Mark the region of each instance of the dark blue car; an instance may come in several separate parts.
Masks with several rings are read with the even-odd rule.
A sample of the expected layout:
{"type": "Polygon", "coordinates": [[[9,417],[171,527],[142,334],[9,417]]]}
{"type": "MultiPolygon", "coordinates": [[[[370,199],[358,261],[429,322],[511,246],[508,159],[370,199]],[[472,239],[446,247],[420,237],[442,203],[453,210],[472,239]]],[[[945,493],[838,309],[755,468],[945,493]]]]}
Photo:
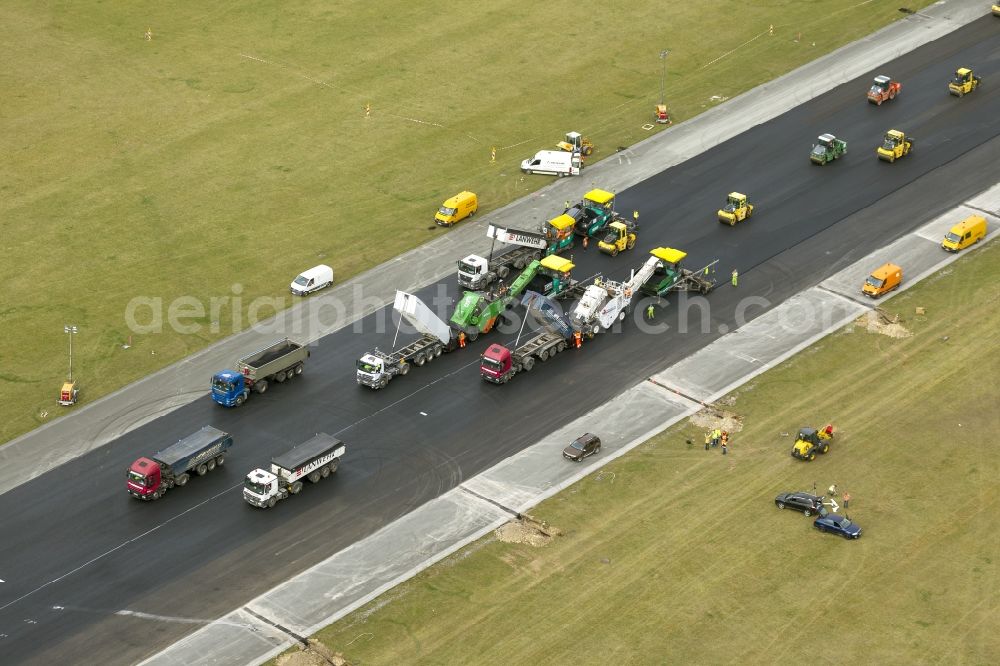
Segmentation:
{"type": "Polygon", "coordinates": [[[848,518],[837,514],[829,514],[818,518],[814,522],[814,527],[820,530],[838,535],[848,539],[855,539],[859,538],[861,534],[861,527],[848,518]]]}

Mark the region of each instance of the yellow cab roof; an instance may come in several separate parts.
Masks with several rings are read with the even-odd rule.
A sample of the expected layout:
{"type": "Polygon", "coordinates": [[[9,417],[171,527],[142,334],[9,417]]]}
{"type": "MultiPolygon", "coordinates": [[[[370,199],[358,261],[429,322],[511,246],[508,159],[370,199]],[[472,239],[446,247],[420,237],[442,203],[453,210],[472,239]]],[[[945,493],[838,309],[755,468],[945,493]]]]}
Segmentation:
{"type": "Polygon", "coordinates": [[[887,136],[898,137],[902,137],[904,133],[898,130],[892,129],[893,130],[889,130],[886,134],[887,136]]]}
{"type": "Polygon", "coordinates": [[[972,71],[968,68],[963,68],[965,67],[957,69],[956,71],[956,75],[960,76],[964,76],[970,73],[972,71]]]}
{"type": "Polygon", "coordinates": [[[728,196],[729,198],[740,199],[745,199],[745,195],[741,193],[737,192],[731,192],[728,196]]]}
{"type": "Polygon", "coordinates": [[[75,386],[75,382],[70,382],[66,381],[62,386],[62,387],[61,391],[65,392],[69,392],[73,390],[75,386]]]}
{"type": "Polygon", "coordinates": [[[585,199],[592,201],[601,205],[603,205],[613,200],[615,196],[613,193],[599,189],[593,189],[584,196],[585,199]]]}
{"type": "Polygon", "coordinates": [[[686,252],[670,248],[663,247],[659,247],[651,250],[650,254],[655,257],[669,263],[677,263],[686,257],[686,252]]]}
{"type": "Polygon", "coordinates": [[[666,105],[664,104],[657,104],[655,109],[659,112],[665,112],[666,110],[666,105]]]}
{"type": "Polygon", "coordinates": [[[540,265],[544,268],[560,272],[569,272],[576,265],[570,261],[557,255],[548,255],[540,261],[540,265]]]}
{"type": "Polygon", "coordinates": [[[575,224],[575,220],[570,216],[566,214],[562,214],[548,221],[549,225],[560,231],[572,226],[575,224]]]}

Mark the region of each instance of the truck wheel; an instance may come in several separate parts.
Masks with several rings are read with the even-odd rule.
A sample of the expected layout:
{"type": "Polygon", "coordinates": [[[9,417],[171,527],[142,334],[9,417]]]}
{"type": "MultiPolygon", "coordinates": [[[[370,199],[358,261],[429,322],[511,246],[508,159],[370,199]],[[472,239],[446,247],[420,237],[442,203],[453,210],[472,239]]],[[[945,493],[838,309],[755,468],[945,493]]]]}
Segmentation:
{"type": "Polygon", "coordinates": [[[407,375],[410,369],[410,365],[409,363],[405,363],[401,366],[400,371],[400,375],[403,376],[407,375]]]}
{"type": "Polygon", "coordinates": [[[268,499],[267,503],[267,507],[269,508],[273,508],[278,500],[273,496],[268,499]]]}
{"type": "Polygon", "coordinates": [[[303,366],[301,363],[294,366],[293,371],[295,375],[301,375],[303,371],[303,366]]]}
{"type": "Polygon", "coordinates": [[[513,263],[514,268],[518,270],[522,270],[524,268],[525,264],[524,260],[521,258],[517,258],[513,263]]]}
{"type": "Polygon", "coordinates": [[[566,343],[564,342],[559,342],[556,348],[557,353],[560,353],[566,349],[566,343]]]}
{"type": "Polygon", "coordinates": [[[478,338],[480,334],[479,330],[477,329],[478,330],[473,330],[468,336],[469,343],[470,342],[475,342],[478,338]]]}
{"type": "Polygon", "coordinates": [[[627,242],[626,249],[630,250],[634,248],[636,244],[636,240],[637,240],[635,236],[633,236],[629,238],[627,242]]]}
{"type": "Polygon", "coordinates": [[[178,487],[182,487],[186,485],[190,477],[186,472],[177,477],[175,482],[178,487]]]}
{"type": "Polygon", "coordinates": [[[612,257],[616,257],[619,253],[617,246],[612,249],[611,254],[612,257]]]}
{"type": "Polygon", "coordinates": [[[537,355],[539,360],[543,362],[547,361],[548,357],[549,359],[549,354],[548,350],[540,350],[537,355]]]}
{"type": "Polygon", "coordinates": [[[206,462],[207,470],[209,472],[211,472],[215,470],[216,466],[216,462],[214,458],[212,458],[206,462]]]}
{"type": "Polygon", "coordinates": [[[535,260],[539,260],[542,258],[542,254],[541,250],[536,250],[536,251],[532,253],[532,259],[535,260]]]}
{"type": "Polygon", "coordinates": [[[594,324],[596,325],[593,325],[589,335],[592,337],[600,333],[601,329],[600,325],[594,324]]]}
{"type": "Polygon", "coordinates": [[[151,500],[157,500],[161,497],[161,493],[160,489],[157,489],[157,490],[153,492],[151,496],[150,495],[151,500]]]}
{"type": "Polygon", "coordinates": [[[318,483],[322,477],[318,470],[310,473],[307,478],[308,478],[310,482],[314,483],[318,483]]]}
{"type": "Polygon", "coordinates": [[[890,90],[889,95],[889,99],[892,100],[893,100],[895,96],[895,92],[892,90],[890,90]]]}
{"type": "Polygon", "coordinates": [[[805,509],[803,512],[804,516],[807,517],[811,516],[812,513],[810,509],[805,509]]]}
{"type": "Polygon", "coordinates": [[[808,456],[808,460],[810,460],[810,461],[814,460],[816,456],[815,452],[811,452],[808,456]]]}
{"type": "Polygon", "coordinates": [[[413,361],[413,364],[419,367],[423,366],[426,360],[423,354],[421,353],[416,355],[413,361]]]}
{"type": "Polygon", "coordinates": [[[497,276],[501,279],[506,279],[509,274],[509,268],[506,266],[501,266],[497,271],[497,276]]]}
{"type": "Polygon", "coordinates": [[[325,465],[319,470],[322,478],[327,478],[330,474],[331,471],[329,465],[325,465]]]}
{"type": "Polygon", "coordinates": [[[821,452],[824,454],[828,453],[829,449],[829,445],[827,444],[822,447],[821,452]]]}
{"type": "Polygon", "coordinates": [[[278,383],[282,383],[285,381],[286,377],[286,373],[283,371],[278,373],[274,376],[274,380],[278,383]]]}
{"type": "Polygon", "coordinates": [[[619,322],[623,322],[626,318],[626,314],[625,310],[623,310],[619,313],[618,320],[619,322]]]}
{"type": "Polygon", "coordinates": [[[443,348],[441,345],[439,345],[435,347],[434,353],[434,357],[436,358],[440,356],[442,354],[443,348]]]}
{"type": "Polygon", "coordinates": [[[235,402],[235,406],[241,406],[245,401],[245,396],[241,395],[236,398],[235,402]]]}
{"type": "Polygon", "coordinates": [[[882,100],[883,101],[881,96],[880,96],[876,98],[876,105],[879,106],[882,104],[882,100]]]}
{"type": "Polygon", "coordinates": [[[197,466],[196,471],[199,476],[203,476],[208,472],[207,465],[203,463],[197,466]]]}
{"type": "Polygon", "coordinates": [[[379,389],[384,389],[387,385],[389,380],[385,377],[384,377],[378,382],[377,387],[379,389]]]}
{"type": "Polygon", "coordinates": [[[524,360],[523,365],[524,371],[530,372],[534,366],[534,358],[529,357],[524,360]]]}
{"type": "Polygon", "coordinates": [[[220,467],[224,465],[225,460],[225,456],[224,455],[220,455],[215,458],[215,463],[217,467],[220,467]]]}
{"type": "Polygon", "coordinates": [[[254,390],[259,394],[265,393],[268,387],[268,383],[266,380],[262,380],[254,384],[254,390]]]}
{"type": "Polygon", "coordinates": [[[303,486],[302,481],[296,481],[290,486],[289,492],[293,495],[297,494],[302,490],[303,486]]]}

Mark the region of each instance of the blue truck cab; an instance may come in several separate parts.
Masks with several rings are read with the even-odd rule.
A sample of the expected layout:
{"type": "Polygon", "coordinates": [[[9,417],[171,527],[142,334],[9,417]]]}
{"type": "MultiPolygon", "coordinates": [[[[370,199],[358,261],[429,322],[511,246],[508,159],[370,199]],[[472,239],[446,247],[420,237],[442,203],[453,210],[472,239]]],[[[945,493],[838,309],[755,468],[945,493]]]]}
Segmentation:
{"type": "Polygon", "coordinates": [[[228,407],[241,405],[248,398],[249,390],[242,374],[232,370],[223,370],[213,376],[211,384],[211,392],[213,400],[218,404],[228,407]]]}

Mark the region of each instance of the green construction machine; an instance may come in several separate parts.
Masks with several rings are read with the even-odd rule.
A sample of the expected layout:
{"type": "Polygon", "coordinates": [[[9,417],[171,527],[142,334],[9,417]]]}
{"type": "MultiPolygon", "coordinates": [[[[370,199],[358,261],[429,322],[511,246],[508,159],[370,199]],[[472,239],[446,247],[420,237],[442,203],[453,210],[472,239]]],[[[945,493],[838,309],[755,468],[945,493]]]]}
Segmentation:
{"type": "Polygon", "coordinates": [[[454,330],[465,332],[469,341],[475,341],[481,333],[486,333],[493,329],[504,312],[512,307],[526,290],[534,291],[547,297],[560,300],[582,296],[586,285],[572,278],[572,270],[575,266],[570,260],[551,254],[539,260],[533,260],[509,286],[485,292],[465,291],[449,322],[454,330]]]}
{"type": "Polygon", "coordinates": [[[826,133],[820,135],[810,154],[810,159],[812,163],[823,165],[835,160],[847,152],[847,142],[832,135],[833,134],[826,133]]]}
{"type": "Polygon", "coordinates": [[[542,233],[544,233],[548,242],[548,246],[546,250],[546,255],[560,254],[564,251],[573,248],[575,239],[574,229],[576,222],[574,218],[564,213],[548,221],[542,225],[542,233]]]}
{"type": "Polygon", "coordinates": [[[574,230],[577,235],[595,237],[599,236],[608,225],[619,217],[614,211],[614,194],[600,189],[594,189],[587,193],[581,202],[568,209],[564,214],[574,219],[574,230]]]}
{"type": "Polygon", "coordinates": [[[660,247],[653,249],[650,253],[656,262],[653,274],[640,288],[641,293],[650,296],[661,297],[672,291],[697,291],[702,294],[708,294],[715,286],[714,275],[714,268],[717,260],[697,271],[692,271],[681,267],[681,261],[687,256],[686,252],[670,248],[660,247]]]}

